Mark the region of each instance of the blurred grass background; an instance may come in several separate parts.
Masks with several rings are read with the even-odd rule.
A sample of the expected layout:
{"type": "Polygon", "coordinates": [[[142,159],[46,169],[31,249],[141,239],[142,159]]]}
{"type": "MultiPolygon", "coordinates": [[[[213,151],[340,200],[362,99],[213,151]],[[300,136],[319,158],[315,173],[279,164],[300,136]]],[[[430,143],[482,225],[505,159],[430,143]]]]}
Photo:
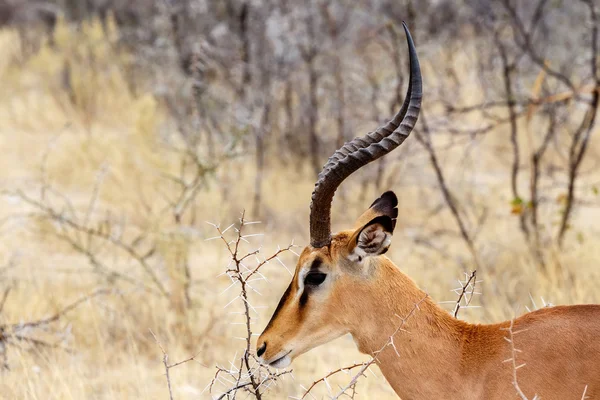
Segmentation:
{"type": "MultiPolygon", "coordinates": [[[[286,20],[268,19],[265,32],[252,28],[261,24],[250,18],[252,80],[245,83],[244,64],[229,66],[223,60],[245,56],[229,42],[227,12],[208,2],[224,19],[211,24],[212,51],[200,49],[200,68],[194,62],[194,46],[185,57],[177,52],[177,29],[153,36],[152,55],[144,43],[134,47],[119,9],[79,16],[58,13],[51,24],[17,18],[0,29],[0,185],[2,192],[0,211],[0,327],[45,318],[100,287],[113,291],[90,299],[52,323],[20,332],[32,340],[1,337],[0,360],[6,364],[1,373],[0,398],[61,399],[169,398],[159,349],[150,332],[160,339],[173,362],[198,354],[197,358],[170,371],[175,398],[211,398],[206,389],[215,373],[215,365],[228,365],[243,349],[244,332],[235,290],[223,273],[229,262],[226,251],[209,222],[225,226],[236,223],[242,211],[262,224],[250,226],[254,235],[245,246],[249,251],[260,247],[263,256],[293,242],[303,247],[308,241],[308,207],[315,178],[309,145],[310,117],[317,110],[318,158],[321,165],[335,148],[338,128],[346,139],[367,132],[392,114],[394,87],[406,78],[404,40],[393,19],[380,27],[373,21],[388,11],[385,4],[367,2],[356,9],[358,27],[347,24],[343,36],[317,50],[315,42],[302,43],[313,29],[335,36],[325,23],[311,29],[300,7],[271,11],[293,16],[286,20]],[[285,73],[257,59],[262,38],[270,38],[273,49],[293,21],[308,24],[295,45],[300,51],[282,50],[285,73]],[[311,103],[309,75],[318,77],[316,104],[311,103]],[[397,48],[401,57],[398,69],[389,60],[388,50],[397,48]],[[339,99],[337,73],[344,79],[343,102],[339,99]],[[347,125],[340,129],[337,111],[342,106],[347,125]],[[191,63],[185,68],[202,74],[181,72],[180,60],[191,63]],[[276,82],[264,83],[270,73],[276,82]],[[302,54],[317,51],[313,59],[302,54]]],[[[485,35],[467,23],[469,16],[453,14],[458,23],[439,34],[422,27],[427,21],[412,15],[424,77],[425,95],[424,107],[447,185],[472,238],[479,261],[480,292],[472,304],[482,307],[462,310],[459,317],[478,322],[500,321],[544,304],[597,303],[600,254],[598,220],[600,216],[598,126],[590,128],[590,139],[577,180],[576,196],[563,243],[555,240],[568,194],[567,151],[585,107],[570,99],[531,110],[524,101],[569,90],[542,74],[542,68],[531,61],[514,76],[519,115],[515,120],[521,154],[519,190],[527,194],[531,170],[527,158],[541,142],[551,111],[560,116],[557,132],[544,157],[540,184],[539,228],[543,263],[518,228],[520,216],[530,212],[527,197],[515,198],[510,186],[513,157],[506,109],[457,113],[448,108],[448,98],[455,107],[489,102],[502,92],[498,60],[485,35]]],[[[339,190],[333,205],[333,229],[345,229],[383,190],[394,189],[400,200],[400,217],[389,257],[437,301],[455,301],[457,281],[476,266],[442,194],[428,154],[413,136],[396,153],[350,177],[339,190]]],[[[364,358],[346,336],[300,357],[293,365],[294,372],[268,391],[268,399],[297,395],[326,372],[364,358]]],[[[258,314],[253,321],[256,334],[263,329],[291,277],[281,264],[271,263],[262,271],[269,281],[257,282],[251,297],[258,314]]],[[[396,398],[375,367],[375,375],[361,380],[357,388],[360,398],[396,398]]],[[[553,65],[562,65],[585,44],[553,43],[558,33],[547,36],[539,51],[552,50],[553,65]]],[[[560,4],[548,9],[547,26],[560,18],[577,21],[579,11],[560,4]]],[[[577,58],[566,75],[581,87],[593,80],[581,72],[588,59],[577,58]]],[[[327,3],[333,17],[344,14],[349,5],[342,1],[327,3]]],[[[444,12],[444,3],[430,3],[431,19],[444,12]]],[[[287,253],[281,259],[292,273],[297,257],[287,253]]],[[[161,21],[159,13],[145,29],[152,31],[161,21]]],[[[165,10],[164,20],[173,22],[174,8],[165,10]]],[[[527,17],[530,8],[518,2],[518,11],[527,17]]],[[[420,6],[405,2],[408,15],[420,6]]],[[[227,2],[236,12],[246,3],[227,2]]],[[[200,43],[205,38],[190,34],[186,39],[200,43]]],[[[252,7],[266,13],[268,1],[252,7]]],[[[326,387],[314,396],[326,396],[326,387]]]]}

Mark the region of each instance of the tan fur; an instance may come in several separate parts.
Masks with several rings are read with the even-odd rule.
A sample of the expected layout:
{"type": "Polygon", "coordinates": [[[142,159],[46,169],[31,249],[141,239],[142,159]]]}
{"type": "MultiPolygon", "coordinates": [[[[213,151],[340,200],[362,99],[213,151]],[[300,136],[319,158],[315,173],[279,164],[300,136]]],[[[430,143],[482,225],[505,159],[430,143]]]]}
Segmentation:
{"type": "MultiPolygon", "coordinates": [[[[389,383],[402,399],[518,399],[513,383],[513,372],[510,349],[507,339],[510,321],[491,325],[475,325],[456,319],[439,307],[385,256],[370,257],[358,262],[348,261],[349,242],[363,226],[377,215],[362,215],[355,229],[335,234],[329,247],[314,249],[309,246],[302,252],[287,296],[258,341],[258,346],[266,342],[266,350],[262,358],[270,363],[278,356],[288,353],[292,359],[319,345],[348,333],[353,336],[361,352],[372,354],[381,348],[401,323],[398,316],[407,316],[418,302],[425,298],[403,327],[407,332],[401,331],[394,337],[395,349],[388,347],[377,356],[377,363],[389,383]],[[298,276],[318,256],[323,262],[320,269],[328,274],[327,280],[309,295],[305,305],[301,307],[298,276]]],[[[513,328],[518,363],[526,365],[518,369],[518,385],[531,400],[536,393],[542,400],[581,399],[585,386],[587,399],[600,398],[600,305],[580,305],[551,307],[532,312],[515,319],[513,328]]]]}
{"type": "Polygon", "coordinates": [[[352,229],[353,230],[357,232],[364,226],[377,217],[382,215],[381,213],[376,210],[372,208],[370,208],[367,210],[356,220],[354,225],[352,229]]]}

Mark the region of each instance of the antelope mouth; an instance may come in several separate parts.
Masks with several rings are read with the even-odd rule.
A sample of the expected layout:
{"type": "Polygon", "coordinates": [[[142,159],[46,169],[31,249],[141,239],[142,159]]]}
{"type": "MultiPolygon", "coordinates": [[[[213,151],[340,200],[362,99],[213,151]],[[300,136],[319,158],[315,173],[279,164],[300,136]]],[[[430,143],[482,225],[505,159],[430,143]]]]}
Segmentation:
{"type": "Polygon", "coordinates": [[[282,356],[268,363],[268,365],[274,368],[278,369],[282,369],[287,367],[291,364],[292,360],[290,356],[288,355],[292,352],[290,350],[282,356]]]}

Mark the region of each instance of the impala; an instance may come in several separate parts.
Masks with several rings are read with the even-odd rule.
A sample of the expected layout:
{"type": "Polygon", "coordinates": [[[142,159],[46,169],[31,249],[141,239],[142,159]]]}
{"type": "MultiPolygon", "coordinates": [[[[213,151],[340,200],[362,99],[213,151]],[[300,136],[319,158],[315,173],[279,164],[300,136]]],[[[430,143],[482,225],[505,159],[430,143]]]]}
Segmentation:
{"type": "Polygon", "coordinates": [[[352,228],[332,235],[330,228],[330,211],[334,193],[343,180],[364,165],[390,152],[405,140],[415,125],[421,105],[422,85],[419,62],[409,30],[404,25],[410,58],[410,81],[405,101],[399,112],[390,122],[365,136],[348,142],[331,156],[319,176],[312,195],[310,219],[310,243],[300,255],[293,278],[257,343],[257,354],[263,363],[279,368],[287,367],[295,357],[350,332],[360,352],[371,354],[388,382],[402,399],[515,399],[518,395],[517,388],[531,399],[536,394],[542,399],[580,399],[585,391],[585,399],[600,398],[600,305],[555,306],[537,310],[510,321],[489,325],[475,325],[455,318],[436,304],[384,254],[389,249],[398,214],[397,199],[393,192],[385,192],[356,221],[352,228]],[[400,329],[398,317],[409,315],[400,329]],[[513,374],[520,363],[517,386],[513,374]],[[385,347],[393,336],[394,345],[385,347]],[[519,364],[511,362],[516,354],[519,364]]]}

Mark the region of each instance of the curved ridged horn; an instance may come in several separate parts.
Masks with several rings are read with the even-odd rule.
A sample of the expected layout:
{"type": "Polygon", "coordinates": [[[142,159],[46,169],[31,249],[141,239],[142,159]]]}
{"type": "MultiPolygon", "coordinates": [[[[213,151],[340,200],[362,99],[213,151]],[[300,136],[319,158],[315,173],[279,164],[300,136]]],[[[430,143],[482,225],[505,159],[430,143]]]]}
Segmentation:
{"type": "Polygon", "coordinates": [[[331,205],[335,191],[344,180],[354,172],[363,166],[387,154],[403,143],[414,127],[420,111],[422,96],[422,81],[420,67],[413,40],[404,21],[403,26],[406,34],[410,61],[410,78],[407,93],[403,104],[400,110],[391,121],[362,137],[358,137],[346,143],[330,157],[320,173],[313,192],[310,208],[310,239],[312,247],[317,248],[328,246],[331,241],[331,205]]]}

